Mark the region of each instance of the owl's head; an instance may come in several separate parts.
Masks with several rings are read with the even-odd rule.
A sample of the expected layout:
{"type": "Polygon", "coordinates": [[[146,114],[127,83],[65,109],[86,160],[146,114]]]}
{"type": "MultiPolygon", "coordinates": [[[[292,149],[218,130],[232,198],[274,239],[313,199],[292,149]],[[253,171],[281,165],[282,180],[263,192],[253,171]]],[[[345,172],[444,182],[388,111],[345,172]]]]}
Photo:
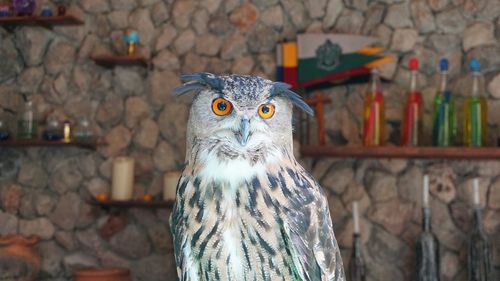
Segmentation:
{"type": "Polygon", "coordinates": [[[287,84],[272,81],[255,76],[235,75],[218,76],[208,73],[197,73],[189,75],[184,75],[180,78],[185,83],[174,91],[178,95],[194,91],[196,95],[192,104],[188,127],[188,145],[197,140],[212,140],[223,144],[226,149],[237,154],[260,147],[276,144],[291,145],[292,141],[292,106],[294,105],[312,115],[312,109],[303,101],[299,95],[291,91],[287,84]]]}

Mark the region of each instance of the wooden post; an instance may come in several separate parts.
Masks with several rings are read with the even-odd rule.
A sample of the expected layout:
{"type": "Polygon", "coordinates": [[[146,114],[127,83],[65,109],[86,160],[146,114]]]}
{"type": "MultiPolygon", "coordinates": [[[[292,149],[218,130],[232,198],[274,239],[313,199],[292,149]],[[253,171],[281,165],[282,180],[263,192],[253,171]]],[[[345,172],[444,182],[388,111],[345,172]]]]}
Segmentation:
{"type": "Polygon", "coordinates": [[[331,99],[322,95],[321,93],[317,92],[312,97],[305,100],[307,104],[315,108],[315,113],[318,126],[318,139],[319,145],[323,145],[326,143],[326,139],[324,119],[324,105],[331,102],[331,99]]]}

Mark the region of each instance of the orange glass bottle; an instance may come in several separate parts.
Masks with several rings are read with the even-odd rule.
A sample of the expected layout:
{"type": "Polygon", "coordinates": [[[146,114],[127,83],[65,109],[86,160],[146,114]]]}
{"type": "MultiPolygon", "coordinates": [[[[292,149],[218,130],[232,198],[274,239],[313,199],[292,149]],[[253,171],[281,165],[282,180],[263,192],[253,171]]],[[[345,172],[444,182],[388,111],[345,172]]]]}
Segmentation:
{"type": "Polygon", "coordinates": [[[385,137],[384,131],[385,123],[385,111],[384,96],[380,85],[380,81],[378,72],[376,69],[372,69],[371,74],[371,81],[370,86],[366,92],[364,99],[363,128],[363,144],[366,146],[376,146],[383,145],[385,137]]]}
{"type": "Polygon", "coordinates": [[[422,119],[423,109],[422,111],[423,103],[422,96],[421,92],[417,90],[417,78],[419,66],[419,62],[416,58],[412,58],[409,63],[409,68],[411,72],[410,87],[408,96],[404,111],[402,131],[401,145],[406,146],[416,146],[421,145],[422,131],[422,119]]]}

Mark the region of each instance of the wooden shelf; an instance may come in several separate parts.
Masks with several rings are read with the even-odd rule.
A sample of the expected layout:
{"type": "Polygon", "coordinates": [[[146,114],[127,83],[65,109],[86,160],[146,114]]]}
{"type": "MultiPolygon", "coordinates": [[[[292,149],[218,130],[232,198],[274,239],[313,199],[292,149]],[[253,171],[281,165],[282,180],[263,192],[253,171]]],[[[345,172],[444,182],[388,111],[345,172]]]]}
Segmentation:
{"type": "Polygon", "coordinates": [[[500,147],[397,147],[393,146],[377,147],[334,146],[332,145],[319,146],[315,145],[303,145],[301,148],[301,155],[307,157],[326,157],[349,158],[402,158],[425,159],[452,159],[475,160],[489,160],[500,159],[500,147]]]}
{"type": "Polygon", "coordinates": [[[0,141],[0,147],[29,147],[38,146],[71,147],[79,147],[89,149],[95,149],[99,146],[106,145],[105,141],[99,139],[86,141],[73,141],[69,142],[59,141],[50,141],[39,139],[33,140],[10,140],[0,141]]]}
{"type": "Polygon", "coordinates": [[[132,55],[100,55],[92,56],[91,59],[95,61],[99,65],[106,67],[113,67],[117,65],[126,66],[132,66],[136,65],[141,66],[147,66],[148,62],[144,56],[137,54],[132,55]]]}
{"type": "Polygon", "coordinates": [[[71,15],[65,15],[63,16],[49,16],[45,17],[39,16],[14,16],[0,17],[0,25],[7,25],[11,26],[18,25],[43,25],[47,26],[62,25],[79,25],[83,24],[83,21],[71,15]]]}
{"type": "Polygon", "coordinates": [[[119,201],[115,200],[99,201],[94,198],[87,201],[88,204],[101,207],[105,209],[116,208],[146,208],[150,209],[167,208],[172,208],[174,203],[173,201],[154,201],[148,202],[141,200],[119,201]]]}

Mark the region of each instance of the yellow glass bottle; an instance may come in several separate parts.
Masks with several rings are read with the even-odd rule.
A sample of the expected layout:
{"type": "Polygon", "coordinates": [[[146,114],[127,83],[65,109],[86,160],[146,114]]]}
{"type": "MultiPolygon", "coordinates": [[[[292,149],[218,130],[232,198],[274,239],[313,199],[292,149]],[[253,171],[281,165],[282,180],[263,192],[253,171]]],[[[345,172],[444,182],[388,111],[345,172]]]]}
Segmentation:
{"type": "Polygon", "coordinates": [[[384,96],[380,84],[380,80],[378,72],[376,69],[372,69],[371,74],[371,81],[370,86],[366,92],[364,99],[363,126],[363,144],[366,146],[378,146],[384,144],[385,136],[385,109],[384,96]]]}

